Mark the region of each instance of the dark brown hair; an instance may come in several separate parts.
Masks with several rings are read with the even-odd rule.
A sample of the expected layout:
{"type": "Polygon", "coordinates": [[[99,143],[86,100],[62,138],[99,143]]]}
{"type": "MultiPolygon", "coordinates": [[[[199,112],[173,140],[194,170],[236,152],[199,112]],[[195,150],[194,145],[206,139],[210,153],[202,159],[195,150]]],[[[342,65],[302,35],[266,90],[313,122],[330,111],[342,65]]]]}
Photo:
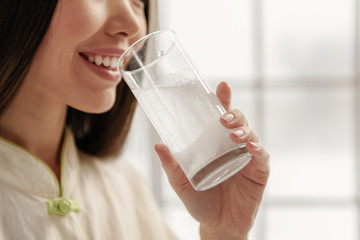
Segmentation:
{"type": "MultiPolygon", "coordinates": [[[[18,92],[25,77],[31,65],[34,55],[45,35],[51,20],[58,0],[0,0],[0,111],[0,116],[4,113],[18,92]]],[[[135,98],[124,81],[121,81],[117,88],[117,96],[115,104],[111,110],[102,114],[93,114],[85,113],[70,107],[69,106],[66,123],[71,129],[75,136],[76,143],[79,149],[86,153],[99,156],[108,156],[117,154],[123,145],[130,128],[136,104],[135,98]]],[[[145,15],[148,20],[148,7],[147,0],[145,0],[145,15]]]]}

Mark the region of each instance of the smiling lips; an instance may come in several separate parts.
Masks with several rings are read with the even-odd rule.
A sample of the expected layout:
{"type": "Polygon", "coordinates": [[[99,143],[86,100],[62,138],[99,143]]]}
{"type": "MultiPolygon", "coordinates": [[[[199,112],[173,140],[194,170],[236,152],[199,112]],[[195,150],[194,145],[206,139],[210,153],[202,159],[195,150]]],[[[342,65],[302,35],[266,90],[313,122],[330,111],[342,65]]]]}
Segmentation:
{"type": "Polygon", "coordinates": [[[120,49],[111,48],[109,49],[105,49],[95,50],[91,52],[79,52],[79,55],[85,65],[90,70],[102,79],[107,80],[114,83],[118,83],[121,79],[121,74],[119,70],[118,72],[117,65],[118,61],[124,50],[120,49]]]}
{"type": "Polygon", "coordinates": [[[117,71],[117,64],[120,57],[116,56],[97,55],[93,54],[84,53],[80,53],[81,56],[88,61],[100,67],[102,67],[112,71],[117,71]]]}

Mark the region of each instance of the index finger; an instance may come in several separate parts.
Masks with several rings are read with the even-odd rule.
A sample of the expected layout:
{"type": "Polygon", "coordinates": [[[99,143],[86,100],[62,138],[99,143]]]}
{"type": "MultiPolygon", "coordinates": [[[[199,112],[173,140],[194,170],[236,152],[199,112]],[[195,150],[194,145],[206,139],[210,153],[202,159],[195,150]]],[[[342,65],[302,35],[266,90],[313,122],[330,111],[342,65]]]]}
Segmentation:
{"type": "Polygon", "coordinates": [[[217,86],[216,93],[216,94],[221,103],[226,110],[227,112],[230,108],[231,104],[231,90],[227,83],[226,82],[222,82],[217,86]]]}

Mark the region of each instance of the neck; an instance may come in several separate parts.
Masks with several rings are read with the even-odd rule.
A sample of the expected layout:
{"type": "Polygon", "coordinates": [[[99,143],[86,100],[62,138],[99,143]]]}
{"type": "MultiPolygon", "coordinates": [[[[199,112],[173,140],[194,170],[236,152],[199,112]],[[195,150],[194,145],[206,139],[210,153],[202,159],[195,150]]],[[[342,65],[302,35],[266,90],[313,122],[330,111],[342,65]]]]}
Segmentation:
{"type": "Polygon", "coordinates": [[[0,119],[0,135],[26,149],[44,161],[54,172],[58,179],[60,178],[60,156],[62,141],[67,109],[66,105],[61,103],[53,98],[44,95],[34,94],[33,90],[36,90],[36,86],[32,85],[30,93],[28,87],[25,83],[19,93],[4,114],[0,119]]]}

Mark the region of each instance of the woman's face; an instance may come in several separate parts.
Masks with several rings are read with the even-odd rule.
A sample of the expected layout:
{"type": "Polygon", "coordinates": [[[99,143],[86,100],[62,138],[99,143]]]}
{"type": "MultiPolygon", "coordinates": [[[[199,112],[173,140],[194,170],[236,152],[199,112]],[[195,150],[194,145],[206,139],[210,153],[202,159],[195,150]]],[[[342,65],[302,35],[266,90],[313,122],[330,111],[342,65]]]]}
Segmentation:
{"type": "Polygon", "coordinates": [[[110,110],[116,98],[116,87],[120,80],[120,74],[116,69],[116,63],[125,49],[138,39],[146,34],[146,22],[143,3],[139,0],[59,0],[48,31],[35,56],[26,80],[35,85],[37,90],[36,94],[44,94],[54,100],[85,112],[98,113],[110,110]]]}

